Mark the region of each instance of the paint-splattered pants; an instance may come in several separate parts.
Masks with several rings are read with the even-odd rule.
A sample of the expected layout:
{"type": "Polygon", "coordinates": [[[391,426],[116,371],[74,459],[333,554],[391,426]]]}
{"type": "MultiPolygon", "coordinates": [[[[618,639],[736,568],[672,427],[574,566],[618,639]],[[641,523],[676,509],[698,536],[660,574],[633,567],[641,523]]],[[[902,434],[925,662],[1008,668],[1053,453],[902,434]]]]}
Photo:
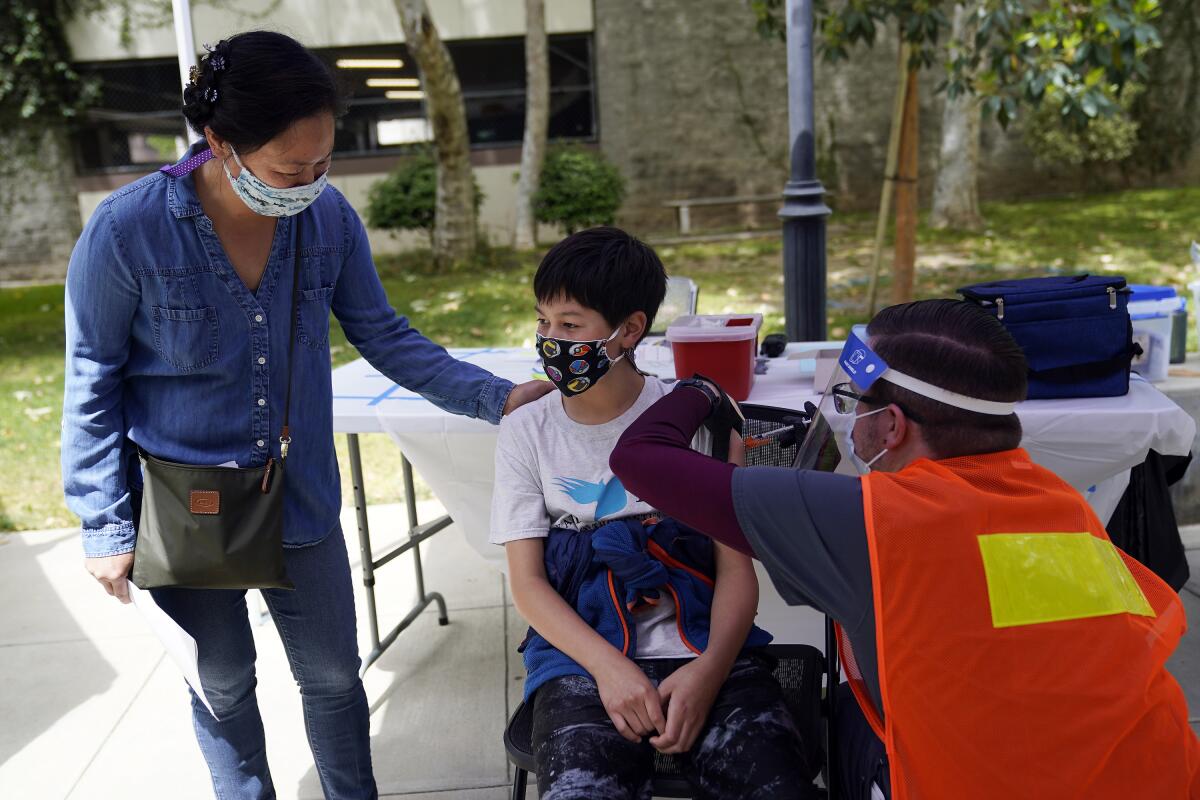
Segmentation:
{"type": "MultiPolygon", "coordinates": [[[[740,657],[728,676],[691,751],[681,757],[684,773],[700,800],[807,798],[813,795],[812,781],[820,766],[807,764],[797,728],[784,702],[782,691],[764,662],[755,657],[740,657]]],[[[651,799],[654,751],[648,741],[633,743],[619,735],[603,706],[595,682],[588,677],[568,676],[548,682],[535,692],[532,736],[540,800],[647,800],[651,799]]],[[[687,660],[663,660],[636,661],[656,686],[687,660]]]]}

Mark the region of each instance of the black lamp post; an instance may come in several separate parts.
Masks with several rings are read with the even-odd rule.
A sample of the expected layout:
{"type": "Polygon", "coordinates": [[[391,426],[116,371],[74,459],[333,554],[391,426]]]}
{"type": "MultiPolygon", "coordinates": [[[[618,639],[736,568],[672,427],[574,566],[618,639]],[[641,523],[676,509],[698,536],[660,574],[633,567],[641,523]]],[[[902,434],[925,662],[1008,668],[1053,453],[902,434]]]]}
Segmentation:
{"type": "Polygon", "coordinates": [[[815,166],[815,120],[813,96],[813,25],[812,0],[786,0],[786,32],[790,150],[791,172],[783,193],[784,203],[778,215],[783,221],[783,258],[785,293],[784,307],[788,339],[794,341],[813,341],[826,339],[826,219],[831,212],[824,202],[824,187],[817,178],[815,166]]]}

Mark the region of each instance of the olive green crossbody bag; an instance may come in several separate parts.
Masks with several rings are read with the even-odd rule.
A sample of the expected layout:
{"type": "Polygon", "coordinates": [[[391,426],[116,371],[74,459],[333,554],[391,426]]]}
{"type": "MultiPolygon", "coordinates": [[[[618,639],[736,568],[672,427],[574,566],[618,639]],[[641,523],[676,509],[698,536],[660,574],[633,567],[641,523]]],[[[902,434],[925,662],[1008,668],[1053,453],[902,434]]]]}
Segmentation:
{"type": "Polygon", "coordinates": [[[282,543],[285,483],[284,465],[291,440],[289,418],[299,290],[300,238],[297,226],[287,370],[286,398],[280,438],[280,459],[269,458],[264,466],[241,468],[187,465],[161,460],[138,448],[144,486],[131,580],[141,589],[172,587],[232,589],[294,588],[285,571],[282,543]]]}

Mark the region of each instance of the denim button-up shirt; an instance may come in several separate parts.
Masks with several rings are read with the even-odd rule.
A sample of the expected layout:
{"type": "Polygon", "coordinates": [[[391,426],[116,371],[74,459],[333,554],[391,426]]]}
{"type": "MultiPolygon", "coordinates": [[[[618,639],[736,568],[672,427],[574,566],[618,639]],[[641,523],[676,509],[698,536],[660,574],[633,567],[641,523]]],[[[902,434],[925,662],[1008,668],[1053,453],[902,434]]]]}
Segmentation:
{"type": "Polygon", "coordinates": [[[285,400],[294,256],[299,247],[300,273],[290,421],[293,442],[288,454],[284,525],[284,545],[301,546],[321,541],[337,524],[340,508],[340,481],[333,440],[329,313],[336,315],[350,341],[377,370],[448,411],[498,422],[512,384],[474,365],[458,361],[414,329],[391,308],[374,266],[363,224],[342,195],[331,186],[298,217],[279,219],[261,285],[252,293],[235,272],[198,200],[193,179],[156,173],[113,193],[94,213],[75,248],[68,269],[66,293],[66,376],[62,440],[62,469],[68,507],[81,518],[85,555],[92,557],[124,553],[134,549],[141,479],[134,443],[155,456],[184,464],[259,466],[278,456],[285,400]]]}

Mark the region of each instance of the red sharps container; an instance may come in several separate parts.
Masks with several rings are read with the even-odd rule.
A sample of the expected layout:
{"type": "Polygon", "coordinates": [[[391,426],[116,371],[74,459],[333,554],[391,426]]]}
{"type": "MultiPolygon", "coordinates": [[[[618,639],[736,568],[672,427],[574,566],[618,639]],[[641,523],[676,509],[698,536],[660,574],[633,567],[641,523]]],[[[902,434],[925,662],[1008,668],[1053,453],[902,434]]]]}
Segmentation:
{"type": "Polygon", "coordinates": [[[699,373],[717,382],[735,401],[747,400],[753,384],[759,333],[762,323],[762,314],[734,314],[730,315],[692,315],[679,317],[667,328],[666,338],[671,344],[677,378],[683,379],[699,373]]]}

